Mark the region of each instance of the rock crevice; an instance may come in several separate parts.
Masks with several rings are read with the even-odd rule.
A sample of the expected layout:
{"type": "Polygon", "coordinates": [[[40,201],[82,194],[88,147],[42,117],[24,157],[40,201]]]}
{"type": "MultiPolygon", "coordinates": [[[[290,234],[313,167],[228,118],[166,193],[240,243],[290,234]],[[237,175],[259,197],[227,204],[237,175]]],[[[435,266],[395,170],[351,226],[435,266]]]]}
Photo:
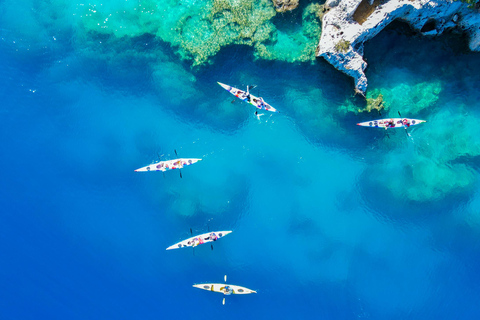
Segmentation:
{"type": "Polygon", "coordinates": [[[325,3],[329,11],[323,16],[322,25],[322,34],[316,52],[317,57],[323,57],[336,68],[354,79],[356,91],[364,96],[367,89],[367,79],[364,72],[367,66],[363,58],[364,43],[375,36],[396,18],[408,23],[413,29],[426,36],[436,36],[451,28],[458,29],[468,34],[469,40],[469,48],[473,51],[480,51],[480,12],[459,1],[430,0],[329,0],[325,3]]]}

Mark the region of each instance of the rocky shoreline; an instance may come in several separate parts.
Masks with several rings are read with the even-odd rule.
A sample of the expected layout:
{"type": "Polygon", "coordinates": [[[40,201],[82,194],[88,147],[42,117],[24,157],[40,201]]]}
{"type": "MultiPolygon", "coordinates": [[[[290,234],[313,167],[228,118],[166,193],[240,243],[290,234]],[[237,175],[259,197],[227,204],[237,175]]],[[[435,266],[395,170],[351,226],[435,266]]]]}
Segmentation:
{"type": "Polygon", "coordinates": [[[328,0],[325,5],[327,12],[323,15],[322,26],[322,34],[316,52],[316,56],[324,58],[337,69],[352,77],[355,82],[356,92],[365,95],[368,83],[364,71],[368,65],[363,58],[364,43],[374,37],[390,23],[396,19],[406,22],[415,30],[426,36],[437,36],[448,30],[456,29],[466,33],[468,37],[470,51],[480,51],[480,15],[479,11],[460,1],[430,0],[328,0]]]}

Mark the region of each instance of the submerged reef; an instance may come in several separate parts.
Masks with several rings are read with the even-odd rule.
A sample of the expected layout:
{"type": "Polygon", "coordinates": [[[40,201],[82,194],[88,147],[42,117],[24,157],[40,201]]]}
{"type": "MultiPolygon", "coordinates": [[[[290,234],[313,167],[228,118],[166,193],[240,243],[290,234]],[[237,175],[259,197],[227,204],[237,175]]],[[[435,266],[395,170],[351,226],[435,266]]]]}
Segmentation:
{"type": "MultiPolygon", "coordinates": [[[[477,138],[480,134],[480,128],[477,124],[478,120],[475,116],[464,117],[468,113],[468,109],[464,104],[451,109],[443,109],[430,118],[427,124],[429,130],[423,130],[420,126],[417,130],[421,130],[421,137],[414,138],[414,141],[408,141],[410,148],[400,148],[395,152],[388,153],[382,161],[375,166],[375,174],[369,174],[368,179],[376,185],[381,185],[389,190],[392,195],[396,197],[420,202],[438,200],[452,194],[471,191],[477,181],[477,175],[470,162],[480,156],[480,143],[477,138]]],[[[388,139],[384,141],[386,148],[390,148],[399,143],[393,139],[388,139]]]]}
{"type": "Polygon", "coordinates": [[[400,199],[405,199],[421,202],[439,200],[451,194],[464,192],[472,188],[476,179],[474,171],[468,166],[464,164],[453,164],[449,165],[441,163],[430,157],[423,155],[418,156],[412,159],[408,153],[403,153],[394,155],[390,154],[385,158],[383,163],[375,170],[375,174],[370,175],[370,179],[377,185],[381,185],[389,190],[391,194],[400,199]],[[388,177],[395,177],[391,179],[388,177]]]}
{"type": "Polygon", "coordinates": [[[298,7],[299,1],[300,0],[272,0],[274,4],[276,12],[282,12],[289,11],[293,10],[298,7]]]}
{"type": "Polygon", "coordinates": [[[402,83],[390,88],[377,88],[372,91],[371,95],[375,96],[376,94],[381,93],[384,101],[385,109],[388,110],[394,107],[399,110],[407,114],[416,114],[423,110],[433,107],[437,101],[438,97],[442,90],[442,84],[439,80],[431,82],[424,82],[412,85],[402,83]]]}
{"type": "Polygon", "coordinates": [[[254,53],[257,58],[291,61],[315,61],[315,47],[320,35],[320,20],[317,15],[319,5],[313,4],[307,6],[302,15],[302,27],[292,26],[292,30],[279,31],[272,21],[276,13],[273,3],[268,0],[243,0],[239,1],[229,0],[215,0],[198,2],[194,1],[168,1],[161,5],[152,0],[148,0],[133,4],[129,2],[116,4],[114,8],[101,4],[92,3],[84,8],[81,18],[82,29],[86,34],[94,39],[102,39],[106,41],[128,37],[132,38],[151,35],[175,48],[175,52],[184,60],[191,61],[193,66],[199,66],[211,62],[211,58],[223,47],[230,45],[246,45],[254,48],[254,53]]]}
{"type": "Polygon", "coordinates": [[[423,110],[433,107],[437,101],[443,86],[441,81],[437,80],[432,82],[423,82],[415,84],[400,83],[390,87],[378,87],[366,93],[366,101],[359,106],[349,99],[338,108],[344,112],[353,112],[357,113],[361,112],[382,111],[390,111],[394,112],[401,111],[408,115],[416,114],[423,110]]]}
{"type": "Polygon", "coordinates": [[[367,98],[367,104],[364,110],[361,109],[359,110],[360,112],[365,111],[370,112],[374,110],[375,110],[380,113],[385,107],[385,105],[383,100],[383,96],[380,92],[380,94],[378,94],[376,98],[367,98]]]}
{"type": "Polygon", "coordinates": [[[373,92],[368,92],[365,100],[357,103],[351,99],[347,99],[344,104],[343,104],[338,107],[338,111],[346,113],[349,112],[359,113],[366,112],[371,112],[373,111],[380,114],[385,108],[384,98],[382,94],[377,91],[371,91],[373,92]]]}
{"type": "Polygon", "coordinates": [[[258,58],[270,60],[279,60],[289,62],[297,62],[314,61],[315,57],[316,43],[321,34],[320,15],[322,6],[316,4],[310,4],[305,9],[302,15],[302,21],[301,28],[295,29],[291,31],[283,31],[277,30],[272,33],[272,37],[263,43],[258,43],[256,47],[255,56],[258,58]]]}

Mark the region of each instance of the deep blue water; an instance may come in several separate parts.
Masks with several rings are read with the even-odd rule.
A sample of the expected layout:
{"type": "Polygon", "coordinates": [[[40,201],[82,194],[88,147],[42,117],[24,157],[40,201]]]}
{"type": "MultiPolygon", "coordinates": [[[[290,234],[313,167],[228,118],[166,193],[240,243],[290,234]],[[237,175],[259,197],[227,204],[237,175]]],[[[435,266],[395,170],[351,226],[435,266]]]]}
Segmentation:
{"type": "Polygon", "coordinates": [[[212,317],[244,318],[405,319],[474,319],[480,315],[480,198],[478,189],[480,145],[478,140],[480,55],[466,51],[462,39],[456,35],[430,39],[414,37],[396,27],[384,31],[366,45],[370,91],[379,90],[392,104],[384,115],[395,116],[397,111],[430,121],[410,130],[411,138],[400,129],[392,132],[356,127],[355,123],[380,116],[338,111],[344,103],[362,104],[353,95],[353,82],[322,60],[303,64],[255,60],[250,47],[234,46],[223,49],[209,66],[193,70],[164,43],[148,37],[129,41],[127,53],[121,40],[114,47],[76,46],[68,29],[55,41],[43,35],[34,41],[0,19],[0,121],[2,184],[0,191],[0,319],[140,319],[212,317]],[[254,83],[259,86],[253,90],[281,112],[256,118],[251,107],[237,100],[217,85],[216,80],[241,87],[254,83]],[[183,180],[176,172],[140,174],[132,171],[157,159],[157,153],[172,159],[175,148],[181,157],[200,157],[203,161],[183,170],[183,180]],[[234,230],[232,234],[210,247],[165,251],[165,247],[190,236],[189,228],[200,234],[211,230],[234,230]],[[220,282],[227,273],[229,282],[257,290],[257,295],[227,297],[226,306],[221,305],[222,295],[191,288],[193,283],[220,282]],[[155,49],[141,47],[147,40],[155,49]]]}

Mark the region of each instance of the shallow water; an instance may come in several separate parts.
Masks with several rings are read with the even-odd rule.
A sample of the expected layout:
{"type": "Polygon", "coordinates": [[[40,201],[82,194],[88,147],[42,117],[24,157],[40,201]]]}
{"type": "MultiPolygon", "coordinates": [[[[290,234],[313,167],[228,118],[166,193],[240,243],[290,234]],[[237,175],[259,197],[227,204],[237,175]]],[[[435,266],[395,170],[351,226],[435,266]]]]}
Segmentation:
{"type": "Polygon", "coordinates": [[[119,39],[107,48],[92,40],[79,42],[83,35],[74,21],[38,22],[43,9],[22,28],[14,21],[17,6],[7,1],[0,25],[0,90],[2,97],[0,127],[4,187],[0,189],[2,211],[0,227],[1,276],[0,313],[2,319],[56,319],[194,317],[203,314],[233,318],[276,318],[309,317],[338,319],[365,318],[475,318],[479,312],[480,223],[478,118],[479,54],[466,52],[458,35],[431,39],[412,37],[394,25],[366,44],[365,54],[368,64],[369,92],[381,92],[389,108],[381,115],[345,113],[343,105],[359,103],[353,95],[353,81],[320,60],[304,63],[257,60],[251,47],[234,45],[223,48],[206,67],[191,69],[168,44],[151,36],[119,39]],[[216,84],[216,80],[240,87],[256,83],[255,93],[282,112],[256,118],[252,107],[239,101],[216,84]],[[374,118],[394,116],[398,113],[429,121],[410,130],[409,138],[402,129],[388,131],[357,127],[355,123],[374,118]],[[158,156],[173,158],[175,149],[181,157],[198,157],[204,160],[179,172],[137,174],[133,170],[156,160],[158,156]],[[189,228],[200,234],[212,230],[234,230],[232,234],[210,247],[165,251],[165,247],[190,236],[189,228]],[[221,305],[222,296],[192,288],[193,283],[220,282],[227,273],[229,282],[259,291],[256,295],[227,297],[226,307],[221,305]],[[40,28],[40,37],[32,36],[40,28]]]}

